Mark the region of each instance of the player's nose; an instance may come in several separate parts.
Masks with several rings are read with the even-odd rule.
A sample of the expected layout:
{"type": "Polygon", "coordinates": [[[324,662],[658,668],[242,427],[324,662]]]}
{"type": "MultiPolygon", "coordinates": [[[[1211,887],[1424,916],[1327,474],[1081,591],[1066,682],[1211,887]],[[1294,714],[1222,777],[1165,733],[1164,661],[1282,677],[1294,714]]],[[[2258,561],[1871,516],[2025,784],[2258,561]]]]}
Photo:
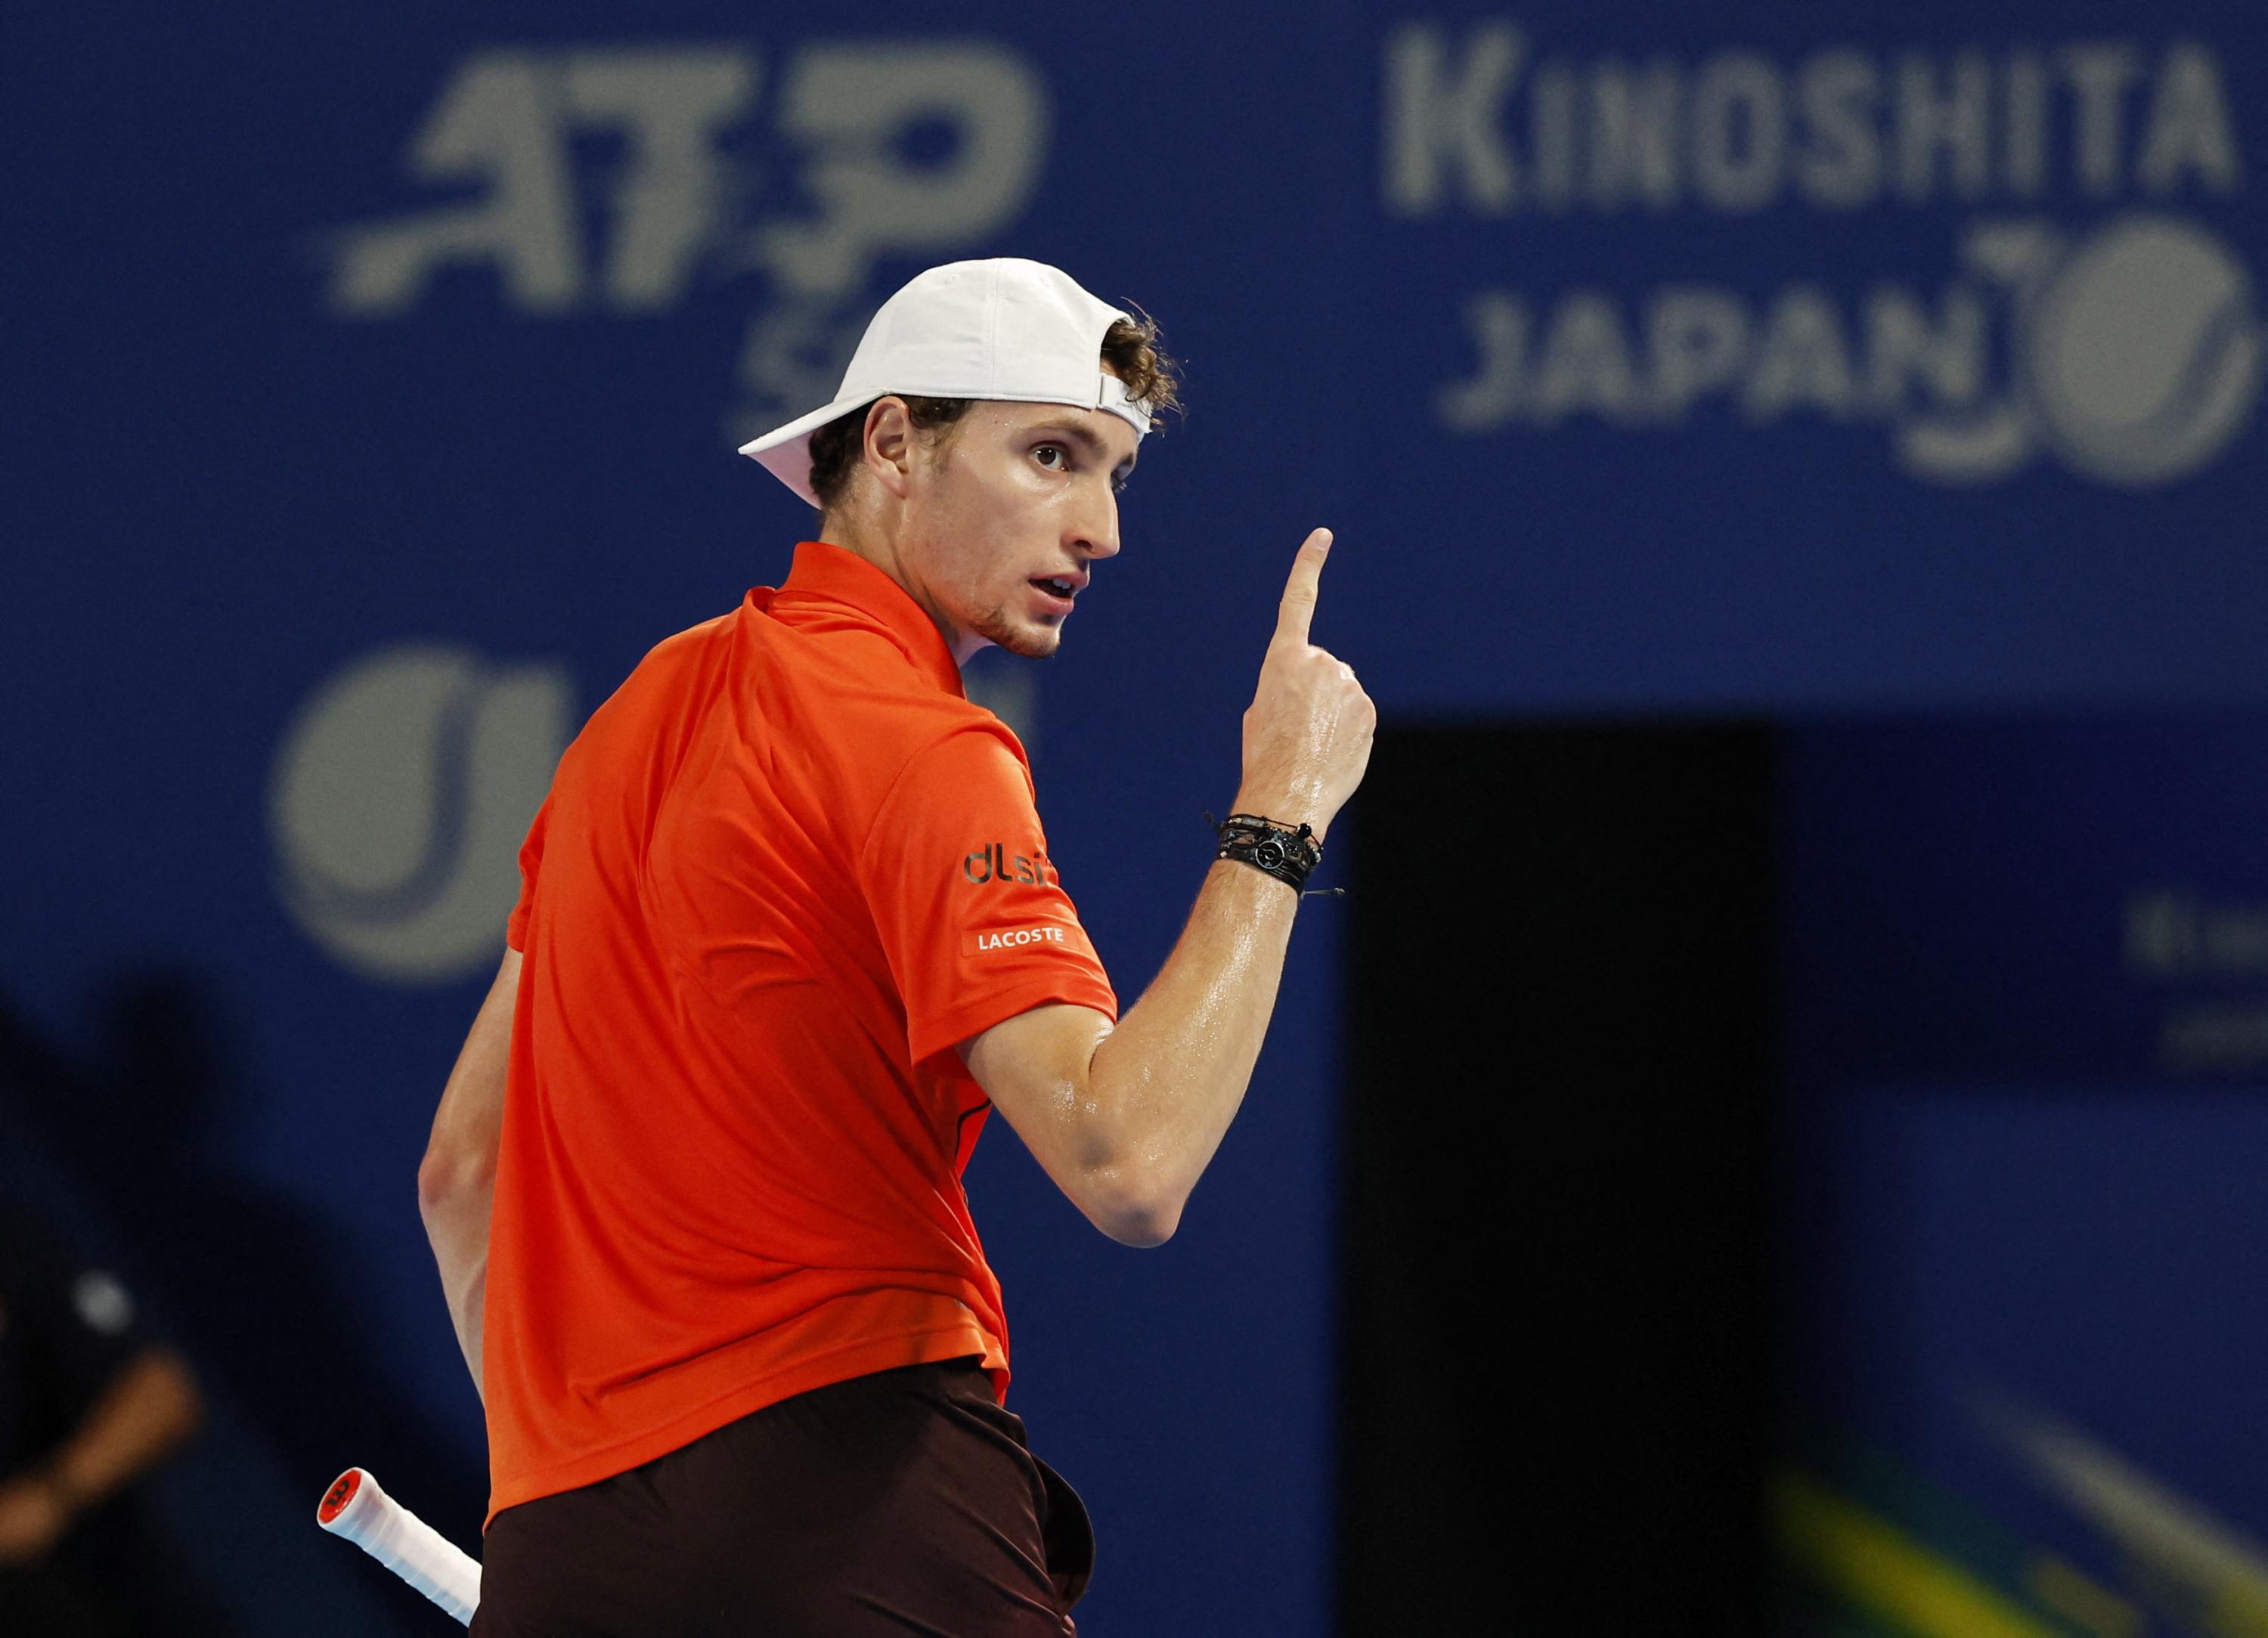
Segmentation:
{"type": "Polygon", "coordinates": [[[1117,501],[1115,491],[1103,485],[1073,520],[1065,543],[1085,558],[1100,559],[1114,556],[1120,549],[1117,501]]]}

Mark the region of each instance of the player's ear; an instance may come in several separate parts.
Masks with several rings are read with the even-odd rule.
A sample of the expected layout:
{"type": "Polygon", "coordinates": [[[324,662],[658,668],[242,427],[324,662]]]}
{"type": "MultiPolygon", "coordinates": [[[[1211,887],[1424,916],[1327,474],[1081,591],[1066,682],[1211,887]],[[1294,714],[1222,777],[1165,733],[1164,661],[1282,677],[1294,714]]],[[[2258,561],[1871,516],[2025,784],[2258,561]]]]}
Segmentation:
{"type": "Polygon", "coordinates": [[[888,493],[902,500],[907,493],[914,447],[914,430],[908,408],[902,399],[886,395],[869,408],[864,428],[863,464],[888,493]]]}

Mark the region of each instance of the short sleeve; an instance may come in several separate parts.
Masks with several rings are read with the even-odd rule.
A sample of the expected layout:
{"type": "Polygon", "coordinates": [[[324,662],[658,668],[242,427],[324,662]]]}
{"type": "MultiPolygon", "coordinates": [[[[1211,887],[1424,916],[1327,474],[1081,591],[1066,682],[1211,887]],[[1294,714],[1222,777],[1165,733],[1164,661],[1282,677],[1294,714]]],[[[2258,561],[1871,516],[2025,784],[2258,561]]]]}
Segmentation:
{"type": "Polygon", "coordinates": [[[123,1282],[114,1273],[75,1257],[30,1216],[11,1211],[0,1217],[0,1302],[40,1363],[58,1399],[77,1410],[92,1401],[122,1368],[149,1345],[134,1300],[123,1282]]]}
{"type": "Polygon", "coordinates": [[[971,727],[925,749],[907,764],[879,812],[860,857],[861,885],[907,1014],[909,1051],[917,1062],[1036,1005],[1057,1001],[1087,1006],[1116,1018],[1117,1000],[1048,852],[1024,762],[998,733],[971,727]]]}
{"type": "Polygon", "coordinates": [[[518,856],[522,886],[508,921],[505,938],[509,948],[525,954],[528,924],[553,803],[548,794],[534,819],[518,856]]]}

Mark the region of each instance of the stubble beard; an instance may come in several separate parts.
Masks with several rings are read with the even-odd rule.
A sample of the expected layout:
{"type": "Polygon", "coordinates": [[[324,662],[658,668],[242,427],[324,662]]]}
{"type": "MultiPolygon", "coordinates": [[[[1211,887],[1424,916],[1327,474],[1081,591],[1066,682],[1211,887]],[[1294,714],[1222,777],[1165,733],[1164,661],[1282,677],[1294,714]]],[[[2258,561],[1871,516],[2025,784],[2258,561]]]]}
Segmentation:
{"type": "Polygon", "coordinates": [[[996,646],[1025,658],[1043,659],[1054,656],[1061,643],[1060,628],[1039,627],[1013,619],[1004,607],[997,606],[972,627],[977,634],[996,646]]]}

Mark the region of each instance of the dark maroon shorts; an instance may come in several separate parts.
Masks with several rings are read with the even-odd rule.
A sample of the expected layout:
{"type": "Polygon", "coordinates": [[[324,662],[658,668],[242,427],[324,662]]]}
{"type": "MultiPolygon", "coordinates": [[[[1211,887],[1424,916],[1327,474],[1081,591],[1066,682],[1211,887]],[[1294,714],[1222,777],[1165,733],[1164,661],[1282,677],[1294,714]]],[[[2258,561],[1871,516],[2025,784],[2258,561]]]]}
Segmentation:
{"type": "Polygon", "coordinates": [[[1095,1548],[1086,1510],[1074,1491],[1028,1451],[1020,1419],[998,1405],[990,1377],[973,1357],[866,1375],[784,1399],[619,1476],[505,1509],[487,1528],[475,1638],[858,1638],[869,1634],[933,1634],[939,1638],[1056,1638],[1077,1632],[1068,1612],[1085,1589],[1095,1548]]]}

